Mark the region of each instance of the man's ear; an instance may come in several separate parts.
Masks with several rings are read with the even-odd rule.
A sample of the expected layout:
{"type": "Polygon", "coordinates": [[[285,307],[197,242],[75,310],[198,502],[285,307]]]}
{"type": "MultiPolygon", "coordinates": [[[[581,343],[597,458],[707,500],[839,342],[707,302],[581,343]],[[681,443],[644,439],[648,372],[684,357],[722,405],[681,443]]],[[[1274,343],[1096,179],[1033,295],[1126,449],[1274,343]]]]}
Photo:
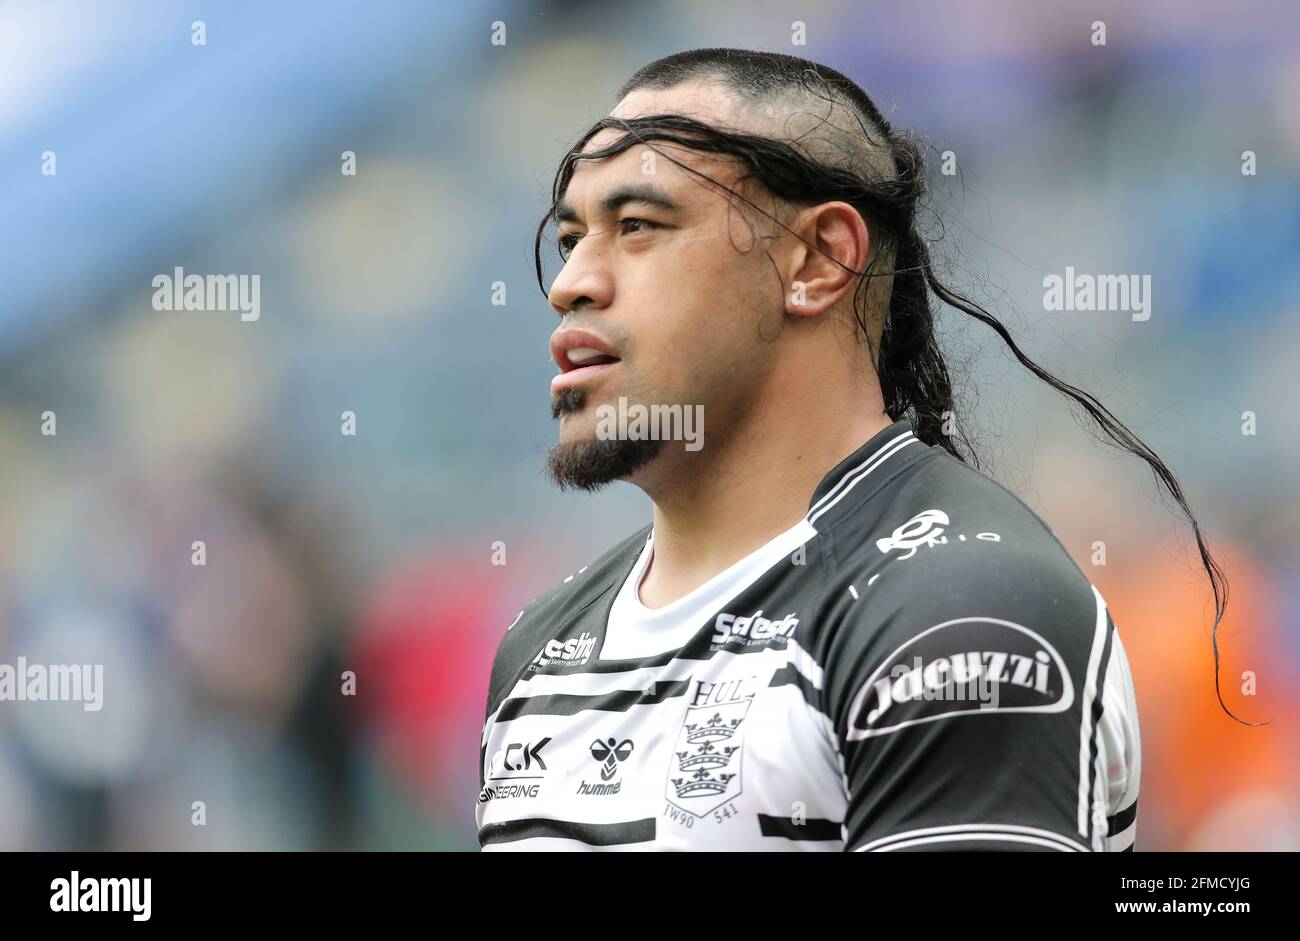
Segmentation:
{"type": "Polygon", "coordinates": [[[844,201],[833,201],[802,209],[790,227],[800,238],[791,237],[785,311],[794,316],[819,316],[834,307],[847,293],[855,288],[859,274],[865,267],[870,245],[868,229],[859,212],[844,201]]]}

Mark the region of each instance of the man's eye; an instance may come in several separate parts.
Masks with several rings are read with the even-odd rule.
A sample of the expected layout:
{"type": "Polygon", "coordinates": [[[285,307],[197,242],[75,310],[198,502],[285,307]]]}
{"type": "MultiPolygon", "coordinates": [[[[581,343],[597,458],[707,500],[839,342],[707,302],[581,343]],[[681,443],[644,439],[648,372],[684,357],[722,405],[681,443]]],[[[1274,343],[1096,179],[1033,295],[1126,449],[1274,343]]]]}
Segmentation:
{"type": "MultiPolygon", "coordinates": [[[[562,258],[566,259],[576,246],[582,236],[576,233],[569,233],[558,237],[557,246],[562,258]]],[[[636,231],[641,231],[645,229],[628,232],[627,227],[631,225],[641,226],[647,228],[657,228],[659,224],[646,220],[633,217],[618,220],[617,225],[626,234],[632,234],[636,231]]]]}
{"type": "Polygon", "coordinates": [[[631,224],[636,224],[647,227],[652,228],[656,226],[655,223],[642,219],[631,217],[619,220],[618,225],[624,227],[631,224]]]}
{"type": "Polygon", "coordinates": [[[577,242],[580,237],[576,234],[571,233],[559,237],[557,243],[561,257],[566,259],[576,246],[577,242]]]}

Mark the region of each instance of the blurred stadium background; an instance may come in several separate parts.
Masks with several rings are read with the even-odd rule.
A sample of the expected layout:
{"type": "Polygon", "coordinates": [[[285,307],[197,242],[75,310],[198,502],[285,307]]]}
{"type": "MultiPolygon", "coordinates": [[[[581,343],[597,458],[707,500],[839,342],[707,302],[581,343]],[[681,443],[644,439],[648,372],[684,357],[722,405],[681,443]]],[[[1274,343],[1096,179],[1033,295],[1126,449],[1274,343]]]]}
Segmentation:
{"type": "Polygon", "coordinates": [[[88,714],[76,704],[0,703],[0,847],[8,849],[475,849],[476,759],[488,668],[497,639],[522,606],[648,518],[646,498],[625,486],[593,499],[555,493],[541,471],[551,441],[546,340],[554,320],[531,274],[531,239],[558,157],[638,65],[678,49],[726,44],[801,54],[853,74],[893,119],[957,154],[961,177],[934,177],[949,276],[1004,318],[1042,364],[1097,394],[1173,466],[1227,568],[1233,590],[1222,638],[1225,699],[1261,729],[1235,725],[1215,703],[1208,589],[1188,531],[1137,463],[1096,447],[1060,402],[954,310],[943,315],[991,472],[1040,511],[1108,599],[1133,661],[1145,745],[1138,849],[1300,849],[1300,501],[1300,5],[1278,2],[920,2],[717,3],[77,2],[0,3],[0,661],[104,663],[104,710],[88,714]],[[1153,316],[1043,311],[1042,277],[1064,270],[1153,275],[1153,316]],[[261,274],[261,314],[153,311],[151,278],[179,265],[188,272],[261,274]],[[341,671],[356,671],[357,696],[340,696],[341,671]],[[1092,20],[1106,21],[1107,46],[1090,45],[1092,20]],[[207,566],[190,565],[192,541],[207,542],[207,566]],[[1240,695],[1242,671],[1258,674],[1258,695],[1240,695]],[[339,434],[343,410],[356,412],[357,436],[339,434]],[[792,21],[806,22],[807,46],[790,45],[792,21]],[[57,413],[57,436],[39,433],[44,411],[57,413]],[[57,153],[57,176],[39,173],[45,150],[57,153]],[[488,42],[496,19],[508,24],[504,47],[488,42]],[[206,23],[206,47],[190,44],[194,19],[206,23]],[[1257,153],[1257,175],[1241,174],[1242,151],[1257,153]],[[339,173],[344,150],[356,152],[356,176],[339,173]],[[1245,410],[1257,413],[1258,434],[1241,434],[1245,410]],[[1096,540],[1107,543],[1106,566],[1091,564],[1096,540]],[[196,800],[206,803],[206,827],[190,822],[196,800]],[[489,300],[496,281],[508,287],[504,307],[489,300]]]}

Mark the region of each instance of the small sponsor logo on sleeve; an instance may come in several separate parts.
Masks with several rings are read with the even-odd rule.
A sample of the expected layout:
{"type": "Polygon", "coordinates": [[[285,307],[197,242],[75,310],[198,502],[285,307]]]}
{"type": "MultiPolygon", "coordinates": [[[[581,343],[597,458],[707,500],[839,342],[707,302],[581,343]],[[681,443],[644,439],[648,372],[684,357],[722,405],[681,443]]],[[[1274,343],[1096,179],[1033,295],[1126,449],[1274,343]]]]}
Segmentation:
{"type": "Polygon", "coordinates": [[[969,537],[966,533],[953,533],[948,531],[951,523],[949,516],[943,510],[929,509],[917,514],[893,530],[890,536],[875,540],[880,552],[886,555],[901,553],[892,557],[897,561],[903,561],[914,557],[921,548],[932,549],[938,546],[954,543],[1001,542],[1001,535],[993,532],[978,532],[969,537]]]}

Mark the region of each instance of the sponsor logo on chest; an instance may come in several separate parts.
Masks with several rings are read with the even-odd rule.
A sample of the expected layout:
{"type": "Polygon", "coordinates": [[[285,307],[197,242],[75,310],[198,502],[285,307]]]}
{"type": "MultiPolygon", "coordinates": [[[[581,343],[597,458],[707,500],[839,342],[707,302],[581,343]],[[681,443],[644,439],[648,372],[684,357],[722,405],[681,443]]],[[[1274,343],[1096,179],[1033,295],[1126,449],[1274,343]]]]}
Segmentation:
{"type": "Polygon", "coordinates": [[[554,639],[548,641],[532,660],[530,666],[534,669],[553,665],[570,666],[585,664],[595,651],[596,636],[584,631],[579,637],[564,640],[554,639]]]}
{"type": "Polygon", "coordinates": [[[628,761],[634,750],[634,742],[630,739],[618,739],[610,737],[605,739],[596,739],[591,743],[589,750],[592,757],[599,765],[599,781],[589,781],[584,777],[580,779],[576,794],[590,796],[606,796],[619,794],[623,781],[617,777],[622,764],[628,761]]]}
{"type": "Polygon", "coordinates": [[[717,615],[714,624],[715,632],[711,641],[714,646],[737,642],[746,646],[767,646],[784,647],[788,639],[793,636],[799,622],[794,612],[780,619],[764,617],[762,608],[750,616],[739,616],[724,612],[717,615]]]}
{"type": "Polygon", "coordinates": [[[510,742],[498,749],[490,758],[486,770],[486,783],[479,795],[479,803],[504,799],[535,798],[539,796],[542,781],[549,770],[542,753],[551,738],[545,737],[538,740],[526,742],[510,742]]]}

